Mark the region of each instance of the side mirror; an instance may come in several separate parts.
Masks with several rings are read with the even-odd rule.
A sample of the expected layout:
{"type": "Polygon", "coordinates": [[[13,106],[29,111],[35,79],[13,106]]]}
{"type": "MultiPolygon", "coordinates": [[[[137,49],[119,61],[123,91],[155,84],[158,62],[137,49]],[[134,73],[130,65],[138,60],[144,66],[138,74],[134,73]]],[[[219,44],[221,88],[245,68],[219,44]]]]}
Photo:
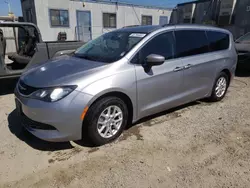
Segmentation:
{"type": "Polygon", "coordinates": [[[146,57],[146,62],[147,66],[151,67],[153,66],[157,66],[163,64],[165,61],[165,57],[164,57],[160,55],[154,54],[150,54],[150,55],[146,57]]]}

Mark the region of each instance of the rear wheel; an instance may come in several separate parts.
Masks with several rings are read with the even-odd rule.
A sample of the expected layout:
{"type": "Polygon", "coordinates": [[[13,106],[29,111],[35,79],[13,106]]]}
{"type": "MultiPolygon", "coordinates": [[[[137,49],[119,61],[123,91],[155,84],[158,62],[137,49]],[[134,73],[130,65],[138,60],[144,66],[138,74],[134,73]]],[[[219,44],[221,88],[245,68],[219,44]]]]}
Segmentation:
{"type": "Polygon", "coordinates": [[[85,126],[87,126],[87,133],[90,140],[94,145],[102,145],[110,142],[119,137],[124,129],[127,123],[128,119],[128,110],[126,104],[120,98],[116,97],[106,97],[100,100],[99,100],[92,105],[89,110],[84,121],[85,126]]]}
{"type": "Polygon", "coordinates": [[[214,84],[212,93],[209,99],[214,102],[219,101],[223,99],[227,91],[229,83],[229,79],[228,75],[224,72],[221,72],[217,78],[214,84]]]}

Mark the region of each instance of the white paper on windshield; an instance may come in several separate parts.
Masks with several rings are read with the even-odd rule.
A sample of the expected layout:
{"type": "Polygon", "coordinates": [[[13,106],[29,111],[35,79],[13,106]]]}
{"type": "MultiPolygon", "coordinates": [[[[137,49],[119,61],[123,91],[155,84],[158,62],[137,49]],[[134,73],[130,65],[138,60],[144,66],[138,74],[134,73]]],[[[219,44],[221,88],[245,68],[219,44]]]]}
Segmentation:
{"type": "Polygon", "coordinates": [[[133,37],[135,37],[142,38],[147,34],[143,33],[133,33],[128,36],[133,37]]]}

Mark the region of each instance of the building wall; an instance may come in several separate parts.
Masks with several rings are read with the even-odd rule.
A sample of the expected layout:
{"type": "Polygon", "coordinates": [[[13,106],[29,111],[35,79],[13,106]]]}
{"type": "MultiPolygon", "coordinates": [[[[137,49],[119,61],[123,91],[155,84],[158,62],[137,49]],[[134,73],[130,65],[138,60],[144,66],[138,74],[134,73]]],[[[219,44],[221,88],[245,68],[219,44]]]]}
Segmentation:
{"type": "Polygon", "coordinates": [[[222,0],[220,6],[219,19],[218,24],[221,26],[226,26],[231,24],[231,20],[234,7],[235,4],[237,0],[222,0]]]}
{"type": "Polygon", "coordinates": [[[24,20],[28,22],[33,22],[31,23],[37,24],[36,16],[35,5],[34,0],[21,0],[22,9],[23,15],[24,20]]]}
{"type": "Polygon", "coordinates": [[[176,8],[172,10],[170,18],[170,23],[173,24],[178,24],[178,9],[176,8]]]}
{"type": "Polygon", "coordinates": [[[208,17],[210,13],[208,11],[208,7],[210,6],[210,2],[208,0],[207,2],[197,3],[195,9],[194,15],[194,19],[195,23],[200,24],[204,23],[204,20],[205,22],[207,15],[208,17]]]}
{"type": "MultiPolygon", "coordinates": [[[[213,24],[228,30],[231,31],[235,39],[245,34],[250,31],[250,0],[221,0],[205,1],[201,2],[196,1],[195,15],[194,13],[195,19],[195,23],[201,23],[202,14],[204,11],[204,9],[208,10],[208,18],[204,17],[205,20],[210,20],[215,22],[213,24]],[[212,2],[212,4],[209,3],[212,2]]],[[[172,23],[184,23],[183,19],[184,15],[190,14],[190,7],[194,2],[189,3],[179,4],[175,10],[175,14],[171,18],[172,23]],[[189,7],[186,10],[185,7],[189,7]],[[184,12],[187,11],[187,13],[184,12]]]]}
{"type": "Polygon", "coordinates": [[[250,0],[238,0],[236,3],[234,12],[235,14],[235,33],[235,38],[237,38],[242,35],[243,35],[248,32],[250,32],[250,0]]]}
{"type": "Polygon", "coordinates": [[[176,13],[171,15],[178,18],[171,18],[172,23],[178,24],[185,23],[199,23],[199,20],[202,19],[203,11],[201,16],[199,10],[198,12],[197,7],[200,11],[200,8],[203,4],[204,3],[189,2],[187,3],[178,4],[176,9],[176,13]]]}
{"type": "Polygon", "coordinates": [[[67,32],[67,40],[76,40],[76,28],[77,24],[76,13],[77,10],[84,11],[90,11],[91,13],[92,35],[92,39],[104,33],[113,30],[111,29],[103,29],[103,20],[102,16],[103,12],[116,13],[117,17],[117,29],[129,25],[140,25],[142,15],[149,15],[153,17],[152,22],[153,25],[158,25],[159,23],[160,16],[168,16],[169,19],[171,14],[171,9],[157,9],[149,8],[134,6],[129,6],[103,3],[99,2],[97,3],[85,2],[85,7],[83,7],[83,3],[78,1],[60,0],[35,0],[35,7],[37,24],[42,34],[43,40],[48,41],[57,40],[58,32],[67,32]],[[51,27],[49,16],[49,8],[56,9],[64,9],[69,10],[69,27],[51,27]]]}
{"type": "Polygon", "coordinates": [[[191,4],[186,4],[179,6],[178,5],[178,9],[177,13],[179,18],[178,19],[178,23],[192,23],[192,17],[195,4],[193,3],[189,3],[191,4]]]}

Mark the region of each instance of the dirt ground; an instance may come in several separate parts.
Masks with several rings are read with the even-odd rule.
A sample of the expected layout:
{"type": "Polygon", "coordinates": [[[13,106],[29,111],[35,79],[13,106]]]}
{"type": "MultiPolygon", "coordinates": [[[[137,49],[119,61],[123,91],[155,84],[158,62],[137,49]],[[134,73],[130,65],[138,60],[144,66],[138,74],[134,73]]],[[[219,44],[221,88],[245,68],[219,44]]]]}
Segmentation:
{"type": "Polygon", "coordinates": [[[189,187],[209,187],[213,188],[222,187],[250,187],[250,181],[250,73],[235,78],[224,100],[218,103],[196,102],[147,118],[128,129],[116,142],[97,148],[93,148],[85,142],[49,143],[40,140],[20,129],[20,124],[14,110],[14,95],[3,90],[0,99],[0,136],[1,140],[0,149],[0,187],[26,188],[31,187],[45,188],[50,187],[70,188],[75,187],[94,187],[98,188],[115,187],[139,187],[166,188],[178,187],[182,188],[189,187]]]}

